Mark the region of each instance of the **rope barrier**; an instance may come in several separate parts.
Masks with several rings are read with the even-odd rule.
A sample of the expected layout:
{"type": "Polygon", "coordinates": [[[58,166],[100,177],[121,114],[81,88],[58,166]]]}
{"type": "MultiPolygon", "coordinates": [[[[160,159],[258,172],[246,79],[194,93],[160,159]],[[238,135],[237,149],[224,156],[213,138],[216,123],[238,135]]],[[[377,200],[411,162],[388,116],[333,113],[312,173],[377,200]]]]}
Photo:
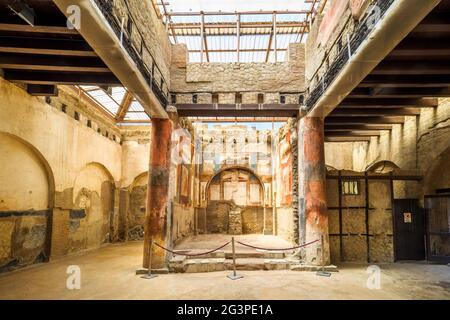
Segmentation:
{"type": "Polygon", "coordinates": [[[162,246],[155,242],[154,244],[162,249],[175,255],[186,256],[190,257],[207,255],[208,254],[213,253],[221,249],[222,249],[231,243],[231,241],[230,241],[216,249],[206,252],[202,253],[194,254],[183,253],[174,251],[166,248],[162,246]]]}
{"type": "Polygon", "coordinates": [[[255,249],[259,250],[272,251],[286,251],[295,250],[300,248],[305,247],[314,243],[319,242],[319,240],[315,240],[315,241],[310,242],[302,245],[290,248],[278,249],[266,248],[258,247],[246,244],[239,241],[235,241],[238,243],[244,246],[255,249]]]}
{"type": "MultiPolygon", "coordinates": [[[[206,252],[194,254],[184,253],[171,250],[162,246],[151,239],[150,244],[150,248],[148,266],[148,274],[141,278],[147,279],[151,279],[157,277],[157,275],[152,274],[152,258],[153,244],[160,248],[172,254],[177,255],[189,257],[202,256],[210,254],[222,249],[227,246],[231,243],[232,245],[233,270],[233,274],[226,276],[232,280],[237,280],[243,278],[243,275],[237,275],[235,246],[235,242],[247,247],[259,250],[272,251],[286,251],[298,249],[312,244],[320,241],[321,240],[316,240],[296,247],[279,249],[265,248],[254,246],[240,242],[235,240],[235,237],[232,237],[232,240],[217,248],[206,252]]],[[[319,272],[318,275],[324,275],[328,276],[332,274],[325,272],[324,266],[322,266],[322,272],[319,272]]],[[[323,236],[322,238],[322,248],[323,246],[323,236]]],[[[322,249],[322,256],[324,254],[322,249]]]]}

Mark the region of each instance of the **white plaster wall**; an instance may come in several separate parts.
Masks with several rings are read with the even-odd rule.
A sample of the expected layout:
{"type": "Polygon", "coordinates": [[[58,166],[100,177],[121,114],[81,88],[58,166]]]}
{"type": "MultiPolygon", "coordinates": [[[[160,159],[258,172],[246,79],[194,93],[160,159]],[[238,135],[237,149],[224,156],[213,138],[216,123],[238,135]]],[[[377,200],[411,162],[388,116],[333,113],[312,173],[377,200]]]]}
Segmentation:
{"type": "Polygon", "coordinates": [[[41,162],[31,149],[27,146],[13,137],[0,133],[0,211],[8,211],[43,210],[48,209],[49,189],[49,185],[45,168],[41,162]]]}
{"type": "Polygon", "coordinates": [[[48,162],[55,177],[55,185],[57,192],[73,187],[76,176],[87,164],[94,162],[102,163],[117,182],[121,179],[121,145],[97,134],[91,129],[63,113],[43,103],[37,98],[30,96],[22,89],[0,78],[0,131],[18,136],[34,146],[48,162]]]}

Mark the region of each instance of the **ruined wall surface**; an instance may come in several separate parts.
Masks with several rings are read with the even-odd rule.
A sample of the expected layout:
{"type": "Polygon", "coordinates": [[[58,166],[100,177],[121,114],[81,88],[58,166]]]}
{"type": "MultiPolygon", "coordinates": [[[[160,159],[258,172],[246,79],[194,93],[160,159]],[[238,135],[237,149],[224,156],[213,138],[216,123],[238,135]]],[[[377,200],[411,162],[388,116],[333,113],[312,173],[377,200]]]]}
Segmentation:
{"type": "MultiPolygon", "coordinates": [[[[206,229],[208,233],[234,234],[232,225],[233,223],[233,218],[231,212],[239,215],[238,223],[240,224],[239,229],[241,232],[236,234],[262,234],[264,230],[264,208],[260,206],[250,206],[242,207],[236,206],[234,202],[223,200],[221,201],[211,201],[206,208],[206,229]]],[[[266,224],[270,226],[272,222],[270,217],[266,213],[266,224]]]]}
{"type": "Polygon", "coordinates": [[[359,145],[358,157],[361,164],[359,169],[366,167],[381,160],[388,160],[393,162],[402,169],[418,169],[422,171],[425,177],[424,181],[421,183],[419,191],[411,194],[416,197],[426,194],[433,194],[436,189],[450,188],[450,181],[447,170],[450,159],[450,98],[440,98],[438,108],[423,108],[419,117],[406,117],[406,121],[404,125],[394,125],[392,132],[382,132],[380,139],[373,137],[369,144],[359,145]]]}
{"type": "MultiPolygon", "coordinates": [[[[242,213],[242,225],[243,231],[242,229],[243,234],[262,234],[264,230],[264,222],[267,226],[271,226],[271,219],[264,220],[264,208],[260,207],[248,207],[244,209],[243,208],[242,213]]],[[[266,218],[270,218],[272,216],[266,213],[266,218]]]]}
{"type": "Polygon", "coordinates": [[[420,170],[424,176],[424,180],[418,184],[414,182],[395,182],[395,198],[421,198],[427,194],[434,194],[437,189],[450,188],[450,174],[447,169],[450,161],[450,98],[440,98],[438,108],[422,108],[419,117],[411,116],[405,117],[405,124],[392,125],[392,131],[381,131],[381,136],[372,138],[370,142],[325,143],[326,155],[326,164],[339,170],[352,170],[361,172],[379,162],[390,161],[402,170],[420,170]]]}
{"type": "Polygon", "coordinates": [[[74,184],[73,193],[73,200],[74,206],[69,215],[70,219],[69,223],[70,231],[68,236],[69,242],[69,252],[73,252],[88,249],[98,248],[102,244],[110,242],[112,236],[110,232],[112,225],[111,217],[113,216],[114,202],[114,190],[115,184],[108,172],[100,164],[88,164],[77,176],[74,184]]]}
{"type": "MultiPolygon", "coordinates": [[[[279,103],[279,92],[286,93],[292,92],[296,93],[305,91],[304,71],[305,67],[304,46],[300,44],[291,44],[289,48],[289,58],[287,62],[274,63],[182,63],[186,56],[186,47],[182,45],[175,45],[172,54],[174,63],[171,68],[171,91],[177,92],[177,103],[192,103],[192,96],[188,94],[183,95],[182,93],[198,93],[198,103],[211,103],[212,99],[211,93],[219,93],[219,103],[235,103],[235,92],[242,92],[242,103],[257,103],[257,93],[265,93],[265,103],[279,103]]],[[[287,103],[298,103],[299,99],[298,95],[287,96],[287,103]]]]}
{"type": "Polygon", "coordinates": [[[170,77],[171,51],[171,46],[166,29],[150,1],[132,0],[114,0],[115,12],[120,22],[125,17],[125,26],[127,26],[130,15],[132,16],[133,24],[131,33],[131,37],[133,44],[136,49],[140,49],[142,40],[150,52],[151,57],[146,50],[143,50],[142,58],[148,67],[151,69],[153,58],[162,73],[156,72],[155,77],[157,84],[161,82],[161,73],[168,85],[170,77]]]}
{"type": "MultiPolygon", "coordinates": [[[[121,190],[125,203],[122,207],[120,214],[123,218],[125,226],[126,239],[130,241],[138,241],[144,239],[144,226],[147,195],[149,154],[151,140],[151,126],[122,127],[122,161],[123,165],[121,186],[121,190]]],[[[190,143],[186,144],[180,143],[181,137],[175,132],[172,136],[172,154],[182,154],[176,157],[187,159],[186,163],[180,164],[173,162],[171,166],[170,181],[170,194],[171,210],[168,211],[171,216],[172,236],[174,241],[193,233],[195,224],[193,201],[193,172],[190,164],[192,155],[190,143]]],[[[189,126],[184,119],[174,120],[175,131],[181,128],[181,124],[189,126]]],[[[189,130],[185,134],[190,135],[189,130]]]]}
{"type": "Polygon", "coordinates": [[[276,220],[275,224],[276,228],[276,235],[279,236],[288,241],[293,242],[295,238],[294,229],[293,211],[292,207],[280,207],[276,209],[276,214],[275,218],[276,220]]]}
{"type": "Polygon", "coordinates": [[[195,231],[195,210],[193,206],[188,206],[177,203],[173,203],[172,209],[173,211],[172,231],[173,241],[177,242],[185,237],[192,235],[195,231]]]}
{"type": "Polygon", "coordinates": [[[352,35],[359,22],[363,19],[368,6],[371,0],[336,0],[334,1],[328,1],[322,14],[317,15],[313,24],[306,43],[306,79],[307,83],[315,87],[322,76],[326,72],[328,68],[342,48],[346,49],[347,35],[352,35]]]}
{"type": "Polygon", "coordinates": [[[298,242],[300,233],[299,228],[299,202],[300,188],[301,184],[299,178],[301,167],[301,162],[298,152],[298,146],[299,142],[298,135],[298,127],[295,119],[290,119],[284,126],[279,129],[274,139],[274,153],[273,162],[275,174],[275,180],[273,185],[275,210],[275,214],[273,215],[275,219],[274,223],[276,234],[291,242],[298,242]]]}
{"type": "Polygon", "coordinates": [[[325,143],[325,161],[326,165],[332,168],[339,170],[353,170],[354,166],[353,159],[354,159],[353,155],[354,143],[347,143],[349,142],[341,143],[336,143],[325,143]]]}
{"type": "Polygon", "coordinates": [[[33,263],[42,260],[47,231],[47,221],[49,214],[49,199],[50,187],[45,166],[34,152],[23,142],[11,136],[0,133],[0,253],[0,271],[16,265],[33,263]]]}
{"type": "Polygon", "coordinates": [[[0,175],[3,186],[0,190],[0,228],[6,229],[2,236],[2,262],[0,267],[12,268],[28,264],[48,257],[47,242],[52,237],[52,256],[63,255],[75,250],[98,246],[109,237],[110,214],[113,209],[112,191],[108,193],[103,182],[113,183],[120,180],[121,170],[121,158],[120,133],[110,126],[107,118],[89,108],[79,100],[75,103],[71,93],[62,89],[58,97],[47,100],[29,96],[23,89],[0,78],[0,136],[2,149],[0,160],[0,175]],[[83,173],[89,166],[94,164],[101,168],[103,177],[83,173]],[[109,133],[108,137],[87,126],[87,118],[109,133]],[[82,237],[85,244],[71,247],[71,241],[78,242],[82,237]],[[96,235],[88,235],[89,226],[96,235]],[[63,104],[67,106],[65,113],[60,110],[63,104]],[[51,235],[47,224],[54,226],[51,235]],[[79,120],[74,119],[75,110],[79,115],[79,120]],[[96,179],[95,187],[90,183],[96,179]]]}
{"type": "MultiPolygon", "coordinates": [[[[82,250],[97,248],[105,243],[127,240],[141,240],[143,236],[143,225],[145,217],[151,126],[119,128],[109,116],[89,104],[77,92],[62,86],[58,96],[50,99],[31,97],[21,87],[0,79],[0,205],[0,271],[6,271],[36,262],[58,257],[82,250]]],[[[181,142],[184,138],[173,134],[173,146],[183,159],[188,159],[185,163],[171,163],[170,192],[171,205],[169,212],[174,241],[192,233],[195,224],[193,204],[193,168],[190,164],[194,148],[188,143],[188,148],[181,142]]],[[[175,120],[175,129],[184,128],[189,136],[193,130],[184,119],[175,120]]]]}

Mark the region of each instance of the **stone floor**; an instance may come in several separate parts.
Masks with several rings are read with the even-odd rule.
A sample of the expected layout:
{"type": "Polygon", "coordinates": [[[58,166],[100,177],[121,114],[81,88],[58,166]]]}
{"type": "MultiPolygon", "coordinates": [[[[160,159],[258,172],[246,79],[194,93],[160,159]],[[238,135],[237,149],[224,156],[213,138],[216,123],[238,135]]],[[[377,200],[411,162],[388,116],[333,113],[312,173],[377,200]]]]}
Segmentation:
{"type": "Polygon", "coordinates": [[[47,264],[38,265],[7,274],[0,275],[0,299],[445,299],[450,300],[450,270],[449,266],[404,263],[380,265],[382,271],[381,290],[370,290],[365,286],[369,275],[366,273],[367,265],[346,264],[340,266],[340,271],[329,278],[316,276],[313,272],[277,271],[240,271],[244,278],[233,282],[225,277],[230,271],[201,274],[175,274],[163,275],[151,280],[144,280],[134,274],[140,265],[142,252],[142,243],[129,243],[118,245],[110,245],[97,250],[75,255],[47,264]],[[78,265],[81,269],[81,290],[70,291],[66,288],[67,268],[71,265],[78,265]]]}

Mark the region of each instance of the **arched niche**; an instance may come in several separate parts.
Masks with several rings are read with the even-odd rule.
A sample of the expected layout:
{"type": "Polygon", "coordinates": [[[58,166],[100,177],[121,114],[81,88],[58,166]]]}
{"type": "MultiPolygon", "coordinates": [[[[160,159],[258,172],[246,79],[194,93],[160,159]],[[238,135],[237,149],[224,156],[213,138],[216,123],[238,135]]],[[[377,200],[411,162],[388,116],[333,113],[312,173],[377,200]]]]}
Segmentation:
{"type": "Polygon", "coordinates": [[[432,162],[431,166],[425,171],[426,173],[424,181],[424,193],[427,195],[431,195],[435,194],[437,190],[450,189],[450,146],[436,158],[432,162]]]}
{"type": "Polygon", "coordinates": [[[378,161],[368,166],[367,166],[365,171],[369,172],[384,173],[388,173],[400,168],[400,167],[393,162],[388,160],[381,160],[383,161],[378,161]]]}
{"type": "MultiPolygon", "coordinates": [[[[237,171],[241,171],[247,173],[249,177],[251,177],[256,184],[258,184],[260,188],[260,205],[264,205],[265,186],[263,182],[259,176],[255,172],[249,168],[241,166],[235,166],[231,167],[224,168],[218,171],[211,177],[206,186],[205,191],[206,189],[206,194],[205,194],[207,202],[211,201],[211,185],[213,185],[217,182],[221,180],[221,176],[237,171]]],[[[221,195],[220,200],[227,200],[222,197],[221,195]]]]}
{"type": "Polygon", "coordinates": [[[263,233],[265,221],[265,200],[264,202],[265,187],[263,181],[251,169],[244,167],[236,166],[222,169],[214,174],[208,182],[206,186],[206,196],[207,204],[205,220],[205,224],[207,233],[232,233],[232,230],[236,230],[233,225],[238,221],[240,232],[244,234],[258,234],[263,233]]]}
{"type": "Polygon", "coordinates": [[[39,261],[47,261],[50,255],[52,213],[54,204],[55,184],[53,173],[48,162],[38,149],[28,142],[17,136],[8,133],[0,132],[0,210],[2,214],[0,218],[0,268],[4,267],[8,268],[30,264],[39,261]]]}
{"type": "Polygon", "coordinates": [[[114,208],[114,181],[112,175],[102,164],[93,162],[86,165],[79,171],[74,182],[73,195],[73,199],[74,207],[71,213],[69,240],[70,244],[70,251],[76,251],[85,249],[96,248],[102,244],[110,241],[111,233],[111,219],[114,208]]]}
{"type": "Polygon", "coordinates": [[[127,228],[128,240],[135,241],[143,240],[144,236],[144,228],[146,208],[147,197],[148,181],[148,172],[143,172],[136,177],[133,182],[128,188],[129,196],[129,202],[127,214],[127,228]]]}

